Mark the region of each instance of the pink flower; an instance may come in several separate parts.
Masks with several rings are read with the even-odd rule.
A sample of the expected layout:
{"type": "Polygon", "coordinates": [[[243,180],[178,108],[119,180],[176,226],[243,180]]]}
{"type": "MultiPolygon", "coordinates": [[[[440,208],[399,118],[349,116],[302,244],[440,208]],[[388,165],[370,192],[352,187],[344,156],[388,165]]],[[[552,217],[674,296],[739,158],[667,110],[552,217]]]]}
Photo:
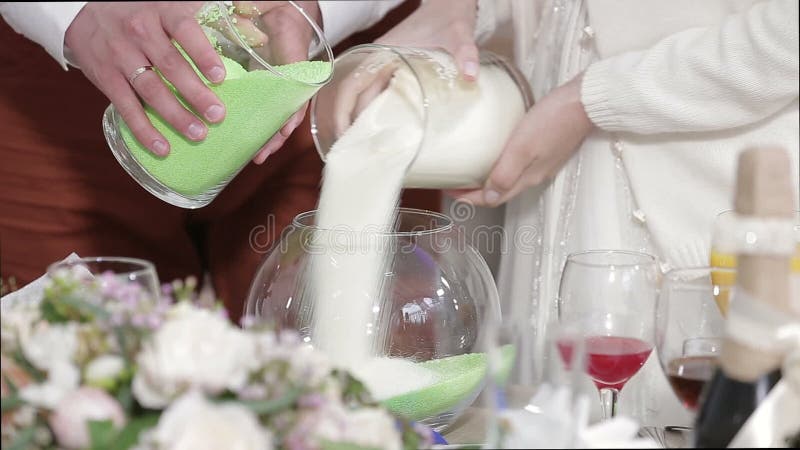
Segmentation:
{"type": "Polygon", "coordinates": [[[167,450],[207,450],[227,449],[250,450],[272,450],[272,434],[259,423],[258,416],[241,404],[231,402],[219,403],[209,402],[199,391],[190,391],[173,402],[162,414],[157,425],[149,437],[158,449],[167,450]]]}
{"type": "Polygon", "coordinates": [[[90,444],[90,439],[88,427],[88,421],[94,421],[111,420],[115,427],[120,429],[124,426],[126,419],[122,408],[116,400],[103,390],[89,387],[81,387],[63,398],[49,417],[49,423],[58,443],[63,447],[70,449],[87,448],[90,444]]]}

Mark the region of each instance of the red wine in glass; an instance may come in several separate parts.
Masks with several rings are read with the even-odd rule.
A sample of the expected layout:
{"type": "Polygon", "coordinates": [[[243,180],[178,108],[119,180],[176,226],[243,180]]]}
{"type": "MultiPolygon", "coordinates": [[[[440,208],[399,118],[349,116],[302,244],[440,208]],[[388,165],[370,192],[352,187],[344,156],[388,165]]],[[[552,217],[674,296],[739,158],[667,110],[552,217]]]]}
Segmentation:
{"type": "MultiPolygon", "coordinates": [[[[637,373],[647,360],[653,348],[651,344],[636,338],[611,336],[590,336],[585,339],[586,352],[587,356],[586,369],[587,374],[591,377],[598,389],[610,388],[619,391],[629,379],[637,373]]],[[[573,342],[565,339],[557,343],[560,355],[565,365],[569,366],[572,356],[573,342]]]]}
{"type": "Polygon", "coordinates": [[[717,356],[689,356],[673,359],[668,363],[667,372],[667,376],[671,386],[678,397],[685,407],[693,411],[697,409],[699,397],[706,383],[710,381],[714,373],[717,362],[717,356]]]}

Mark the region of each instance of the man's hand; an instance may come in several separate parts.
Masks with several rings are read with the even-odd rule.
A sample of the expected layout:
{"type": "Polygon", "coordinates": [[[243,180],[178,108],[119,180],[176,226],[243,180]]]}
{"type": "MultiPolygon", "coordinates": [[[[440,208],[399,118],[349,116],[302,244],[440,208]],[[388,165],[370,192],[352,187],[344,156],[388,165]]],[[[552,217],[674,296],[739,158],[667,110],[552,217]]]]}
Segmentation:
{"type": "MultiPolygon", "coordinates": [[[[249,45],[265,60],[274,65],[280,65],[307,60],[309,56],[309,48],[314,35],[313,30],[303,16],[289,2],[279,1],[241,1],[234,3],[237,20],[236,26],[249,45]]],[[[268,157],[282,146],[291,134],[302,123],[308,106],[307,102],[302,108],[289,118],[282,128],[260,149],[252,161],[261,165],[268,157]]],[[[316,1],[302,1],[296,2],[312,20],[319,24],[321,20],[320,11],[316,1]]]]}
{"type": "Polygon", "coordinates": [[[201,141],[206,137],[208,129],[203,120],[182,105],[155,70],[145,70],[134,77],[140,68],[152,65],[174,86],[192,108],[207,121],[213,123],[222,121],[226,112],[223,104],[194,71],[172,42],[177,42],[209,81],[219,83],[225,79],[225,69],[219,57],[194,17],[202,2],[136,2],[124,3],[90,2],[81,11],[66,32],[65,42],[87,78],[111,100],[139,142],[156,154],[163,156],[169,153],[169,143],[151,124],[144,112],[139,96],[171,125],[192,141],[201,141]]]}

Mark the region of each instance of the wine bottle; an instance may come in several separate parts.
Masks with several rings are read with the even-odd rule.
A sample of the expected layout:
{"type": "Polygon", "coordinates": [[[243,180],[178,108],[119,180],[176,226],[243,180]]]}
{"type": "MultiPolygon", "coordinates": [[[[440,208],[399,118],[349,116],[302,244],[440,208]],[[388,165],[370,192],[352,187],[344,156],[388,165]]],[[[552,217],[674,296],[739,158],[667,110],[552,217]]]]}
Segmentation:
{"type": "MultiPolygon", "coordinates": [[[[780,368],[783,355],[778,352],[766,351],[753,341],[749,333],[734,328],[735,322],[729,322],[717,369],[701,398],[701,407],[695,423],[695,446],[701,448],[715,447],[720,448],[727,447],[750,416],[780,378],[780,368]]],[[[791,164],[787,153],[779,148],[747,149],[741,154],[738,167],[735,206],[739,217],[755,223],[781,224],[784,218],[790,230],[794,198],[790,170],[791,164]]],[[[758,236],[752,231],[737,249],[738,267],[732,309],[737,300],[757,302],[785,314],[794,314],[790,305],[790,271],[791,249],[786,254],[752,244],[770,239],[775,236],[758,236]]]]}

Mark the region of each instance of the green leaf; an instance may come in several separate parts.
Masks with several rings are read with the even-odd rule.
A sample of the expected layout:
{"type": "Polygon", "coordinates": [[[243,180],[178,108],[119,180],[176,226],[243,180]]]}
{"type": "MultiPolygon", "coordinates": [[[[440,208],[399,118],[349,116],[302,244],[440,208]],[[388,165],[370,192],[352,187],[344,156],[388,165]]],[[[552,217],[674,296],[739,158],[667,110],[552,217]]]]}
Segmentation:
{"type": "Polygon", "coordinates": [[[27,428],[23,429],[18,432],[16,437],[9,447],[5,450],[26,450],[30,448],[34,437],[35,429],[35,425],[27,428]]]}
{"type": "Polygon", "coordinates": [[[133,405],[133,399],[132,394],[131,387],[130,383],[122,384],[116,394],[116,397],[123,409],[125,411],[129,413],[131,412],[133,405]]]}
{"type": "Polygon", "coordinates": [[[406,450],[414,450],[422,447],[421,436],[419,435],[411,424],[405,421],[401,421],[402,427],[402,432],[403,448],[406,450]]]}
{"type": "Polygon", "coordinates": [[[120,432],[117,436],[117,438],[109,448],[111,450],[128,450],[137,444],[141,432],[153,427],[157,424],[160,416],[159,414],[149,414],[135,418],[130,421],[120,432]]]}
{"type": "Polygon", "coordinates": [[[342,398],[346,404],[354,404],[367,406],[371,406],[375,404],[369,391],[364,383],[347,372],[346,371],[334,370],[332,375],[339,378],[343,387],[342,398]]]}
{"type": "Polygon", "coordinates": [[[61,323],[65,322],[70,319],[63,314],[52,300],[45,299],[40,305],[40,309],[42,316],[44,320],[50,323],[61,323]]]}
{"type": "Polygon", "coordinates": [[[90,436],[91,448],[95,450],[107,449],[113,441],[117,433],[113,423],[111,420],[102,420],[98,421],[94,420],[90,420],[88,423],[89,434],[90,436]]]}
{"type": "Polygon", "coordinates": [[[256,400],[238,401],[242,404],[258,415],[270,415],[287,409],[291,407],[295,404],[301,393],[302,392],[296,389],[291,391],[287,394],[280,398],[272,400],[256,400]]]}
{"type": "Polygon", "coordinates": [[[379,450],[381,449],[370,447],[365,447],[350,443],[341,442],[337,442],[322,440],[321,445],[322,450],[379,450]]]}
{"type": "Polygon", "coordinates": [[[18,388],[14,382],[5,374],[2,375],[3,378],[4,383],[5,382],[11,396],[15,396],[18,392],[18,388]]]}
{"type": "Polygon", "coordinates": [[[113,331],[117,340],[118,345],[121,350],[121,355],[123,358],[126,368],[130,369],[132,362],[129,356],[128,349],[128,344],[123,327],[114,327],[113,331]]]}
{"type": "Polygon", "coordinates": [[[108,311],[101,307],[88,302],[78,297],[68,295],[58,299],[66,305],[71,307],[78,311],[83,317],[89,319],[106,320],[109,316],[108,311]]]}
{"type": "Polygon", "coordinates": [[[16,395],[12,395],[5,398],[0,399],[0,413],[4,413],[8,411],[13,410],[25,403],[23,399],[16,395]]]}
{"type": "Polygon", "coordinates": [[[34,367],[25,357],[22,353],[21,350],[17,350],[13,356],[14,361],[28,374],[38,383],[42,382],[45,378],[45,374],[41,371],[34,367]]]}

